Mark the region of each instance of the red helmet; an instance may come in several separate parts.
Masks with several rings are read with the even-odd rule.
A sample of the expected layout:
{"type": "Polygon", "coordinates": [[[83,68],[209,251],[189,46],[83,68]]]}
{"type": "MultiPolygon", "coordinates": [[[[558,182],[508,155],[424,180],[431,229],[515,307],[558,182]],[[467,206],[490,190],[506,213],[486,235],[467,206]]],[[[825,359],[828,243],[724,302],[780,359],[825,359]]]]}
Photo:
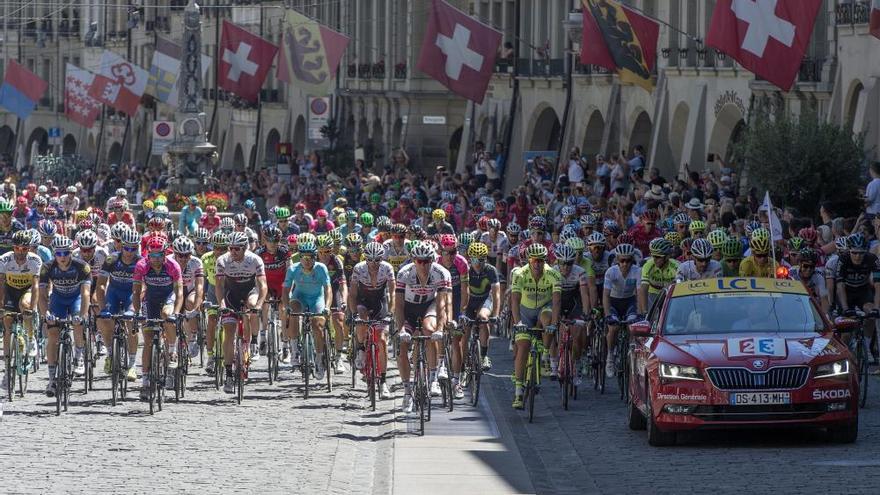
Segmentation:
{"type": "Polygon", "coordinates": [[[96,208],[92,208],[90,213],[95,215],[99,218],[103,220],[105,217],[104,211],[99,208],[95,207],[96,208]]]}
{"type": "Polygon", "coordinates": [[[30,183],[27,185],[27,189],[30,190],[35,190],[37,189],[37,185],[34,183],[30,183]]]}
{"type": "Polygon", "coordinates": [[[164,237],[160,236],[152,236],[147,244],[147,250],[150,252],[164,252],[166,245],[164,237]]]}
{"type": "Polygon", "coordinates": [[[621,244],[632,244],[634,243],[634,239],[632,235],[627,232],[622,232],[618,237],[618,242],[621,244]]]}
{"type": "Polygon", "coordinates": [[[648,209],[642,213],[641,218],[643,221],[656,223],[659,217],[659,215],[657,211],[653,209],[648,209]]]}
{"type": "Polygon", "coordinates": [[[455,235],[449,234],[444,234],[440,236],[439,242],[441,249],[446,250],[452,250],[457,248],[457,239],[455,235]]]}
{"type": "Polygon", "coordinates": [[[165,221],[162,217],[154,216],[149,220],[148,225],[148,226],[153,227],[159,227],[164,228],[165,226],[165,221]]]}
{"type": "Polygon", "coordinates": [[[486,216],[482,216],[478,221],[478,227],[479,229],[484,231],[488,230],[488,222],[489,218],[486,216]]]}
{"type": "Polygon", "coordinates": [[[444,208],[445,213],[449,216],[453,216],[455,212],[455,208],[453,204],[452,203],[448,203],[444,208]]]}
{"type": "Polygon", "coordinates": [[[18,198],[17,196],[16,203],[19,205],[27,205],[27,198],[24,196],[19,196],[18,198]]]}
{"type": "Polygon", "coordinates": [[[802,238],[809,245],[813,245],[816,241],[818,237],[818,233],[817,230],[811,227],[806,227],[808,228],[803,228],[798,232],[798,236],[802,238]]]}
{"type": "Polygon", "coordinates": [[[292,234],[287,237],[287,241],[289,246],[295,246],[297,243],[297,239],[298,239],[296,234],[292,234]]]}
{"type": "Polygon", "coordinates": [[[85,230],[90,230],[94,228],[94,223],[91,221],[93,220],[85,219],[81,221],[80,221],[78,225],[78,228],[80,231],[85,230]]]}
{"type": "Polygon", "coordinates": [[[326,210],[322,209],[318,209],[316,213],[316,217],[323,218],[327,218],[328,214],[326,210]]]}
{"type": "Polygon", "coordinates": [[[208,205],[206,208],[206,212],[210,214],[216,214],[217,212],[217,207],[214,205],[208,205]]]}
{"type": "Polygon", "coordinates": [[[294,209],[297,211],[304,211],[306,210],[306,206],[304,203],[300,202],[294,206],[294,209]]]}

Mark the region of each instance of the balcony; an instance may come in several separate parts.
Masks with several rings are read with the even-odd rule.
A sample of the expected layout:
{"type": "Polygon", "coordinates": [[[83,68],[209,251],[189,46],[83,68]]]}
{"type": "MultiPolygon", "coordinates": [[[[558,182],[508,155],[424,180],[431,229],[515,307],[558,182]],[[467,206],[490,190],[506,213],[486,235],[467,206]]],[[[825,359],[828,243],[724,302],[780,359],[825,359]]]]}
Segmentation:
{"type": "Polygon", "coordinates": [[[359,64],[357,67],[357,73],[359,78],[366,79],[372,79],[372,64],[366,63],[368,64],[359,64]]]}
{"type": "Polygon", "coordinates": [[[817,83],[822,81],[822,70],[824,63],[824,59],[819,59],[805,58],[801,63],[798,74],[798,82],[804,82],[817,83]]]}
{"type": "Polygon", "coordinates": [[[565,69],[565,65],[563,57],[556,59],[544,59],[540,60],[520,59],[517,62],[517,72],[519,76],[530,77],[560,77],[564,75],[565,69]]]}
{"type": "Polygon", "coordinates": [[[406,63],[399,63],[395,65],[394,72],[394,79],[399,79],[399,80],[407,78],[407,67],[406,63]]]}
{"type": "Polygon", "coordinates": [[[590,64],[582,64],[579,62],[577,62],[574,67],[574,73],[582,75],[609,75],[613,73],[606,68],[601,66],[590,64]]]}
{"type": "Polygon", "coordinates": [[[863,0],[842,3],[835,8],[835,20],[837,25],[856,24],[865,24],[869,22],[871,9],[870,2],[863,0]]]}

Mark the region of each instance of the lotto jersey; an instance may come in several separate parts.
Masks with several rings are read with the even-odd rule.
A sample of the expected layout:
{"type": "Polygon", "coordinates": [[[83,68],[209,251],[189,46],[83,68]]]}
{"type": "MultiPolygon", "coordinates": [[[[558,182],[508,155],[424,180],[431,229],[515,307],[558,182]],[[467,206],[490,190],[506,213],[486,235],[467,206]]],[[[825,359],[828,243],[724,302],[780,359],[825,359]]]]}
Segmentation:
{"type": "Polygon", "coordinates": [[[42,261],[38,255],[28,252],[22,264],[15,259],[13,251],[0,256],[0,275],[4,275],[6,286],[15,289],[21,290],[30,288],[33,284],[34,277],[39,277],[42,266],[42,261]]]}

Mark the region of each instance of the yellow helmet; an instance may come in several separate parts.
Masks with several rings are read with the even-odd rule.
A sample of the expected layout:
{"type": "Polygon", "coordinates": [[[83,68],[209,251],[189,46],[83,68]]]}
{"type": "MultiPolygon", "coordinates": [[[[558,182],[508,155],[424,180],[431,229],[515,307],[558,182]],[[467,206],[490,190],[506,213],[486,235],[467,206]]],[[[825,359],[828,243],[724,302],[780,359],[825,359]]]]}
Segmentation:
{"type": "Polygon", "coordinates": [[[470,244],[467,252],[469,257],[474,258],[484,258],[488,256],[489,252],[488,246],[481,242],[476,242],[470,244]]]}
{"type": "Polygon", "coordinates": [[[435,209],[432,213],[432,217],[434,221],[444,221],[446,218],[446,214],[444,210],[440,209],[435,209]]]}

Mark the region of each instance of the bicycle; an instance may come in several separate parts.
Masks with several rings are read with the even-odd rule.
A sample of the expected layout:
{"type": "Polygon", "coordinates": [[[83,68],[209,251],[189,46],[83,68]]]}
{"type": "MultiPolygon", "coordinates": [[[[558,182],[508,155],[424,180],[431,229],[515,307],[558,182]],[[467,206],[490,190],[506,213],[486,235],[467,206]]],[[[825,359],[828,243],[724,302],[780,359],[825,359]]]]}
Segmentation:
{"type": "MultiPolygon", "coordinates": [[[[224,383],[225,377],[225,368],[223,358],[223,349],[224,333],[222,323],[218,317],[216,327],[210,330],[214,332],[213,358],[214,370],[213,374],[215,390],[219,390],[224,383]]],[[[202,306],[205,314],[210,311],[217,311],[220,307],[209,302],[204,302],[202,306]]],[[[203,316],[202,320],[207,321],[207,318],[203,316]]]]}
{"type": "Polygon", "coordinates": [[[304,398],[308,400],[309,386],[309,381],[317,358],[315,344],[311,326],[311,318],[318,316],[326,316],[326,312],[319,314],[313,313],[308,311],[304,312],[294,312],[288,309],[288,317],[299,317],[303,320],[301,323],[301,330],[299,336],[300,356],[300,367],[304,382],[304,398]]]}
{"type": "Polygon", "coordinates": [[[348,315],[345,323],[349,330],[348,339],[348,350],[347,358],[350,370],[351,378],[351,388],[356,389],[356,355],[357,351],[356,332],[354,319],[356,318],[352,315],[348,315]]]}
{"type": "Polygon", "coordinates": [[[207,330],[207,319],[202,311],[198,311],[194,317],[198,318],[196,339],[197,339],[198,350],[199,366],[204,369],[205,365],[206,338],[207,330]]]}
{"type": "MultiPolygon", "coordinates": [[[[151,342],[152,352],[149,376],[149,410],[151,415],[154,414],[154,409],[162,410],[164,400],[165,388],[165,381],[168,371],[168,359],[166,352],[165,340],[163,336],[164,331],[163,324],[172,319],[166,320],[161,318],[155,319],[148,319],[144,317],[139,317],[138,320],[143,322],[144,327],[144,331],[151,329],[153,333],[151,342]]],[[[145,341],[144,345],[148,345],[145,341]]]]}
{"type": "Polygon", "coordinates": [[[864,321],[868,319],[873,319],[880,318],[880,310],[875,309],[866,313],[859,310],[850,310],[844,313],[844,316],[853,318],[859,322],[858,326],[851,330],[852,336],[848,345],[856,360],[857,364],[859,387],[859,407],[864,408],[866,403],[869,380],[868,381],[869,373],[868,371],[870,362],[868,347],[864,333],[864,321]]]}
{"type": "Polygon", "coordinates": [[[525,370],[523,397],[528,413],[529,422],[532,423],[534,418],[534,411],[536,396],[539,392],[540,388],[541,374],[541,356],[544,352],[543,339],[543,334],[544,330],[540,328],[528,328],[521,323],[517,325],[518,329],[515,333],[519,333],[528,332],[530,343],[530,348],[525,370]]]}
{"type": "Polygon", "coordinates": [[[4,316],[11,316],[13,320],[9,333],[10,337],[9,342],[9,352],[6,356],[6,374],[7,396],[9,401],[13,400],[16,381],[17,376],[20,397],[24,399],[28,386],[28,378],[31,366],[30,359],[27,355],[27,347],[28,337],[23,324],[23,317],[28,317],[34,312],[28,311],[22,313],[7,311],[4,316]]]}
{"type": "Polygon", "coordinates": [[[591,351],[589,355],[589,365],[593,378],[593,382],[594,390],[598,390],[600,394],[604,394],[606,378],[605,371],[607,356],[607,342],[606,337],[607,325],[606,318],[601,316],[596,316],[593,320],[593,329],[590,347],[591,351]]]}
{"type": "MultiPolygon", "coordinates": [[[[362,373],[367,386],[367,392],[370,402],[372,410],[376,411],[376,397],[381,375],[386,371],[381,367],[380,352],[385,352],[385,350],[379,347],[380,337],[386,326],[390,324],[391,319],[388,317],[376,320],[363,320],[355,318],[352,323],[355,325],[366,325],[368,328],[365,345],[365,356],[362,373]]],[[[357,346],[349,348],[354,350],[357,346]]],[[[353,371],[356,367],[352,366],[353,371]]]]}
{"type": "Polygon", "coordinates": [[[332,376],[335,374],[336,364],[338,358],[338,354],[336,351],[334,334],[331,331],[331,323],[330,314],[328,313],[327,321],[324,326],[323,330],[324,340],[324,349],[322,358],[324,363],[325,375],[327,383],[328,392],[332,392],[332,376]]]}
{"type": "Polygon", "coordinates": [[[430,421],[431,417],[431,401],[429,375],[429,368],[427,362],[427,344],[433,337],[420,335],[421,330],[420,326],[416,329],[417,333],[412,335],[412,340],[416,342],[418,351],[414,370],[416,378],[413,391],[412,389],[414,403],[419,410],[420,426],[420,434],[423,436],[425,432],[425,422],[430,421]]]}
{"type": "Polygon", "coordinates": [[[454,333],[461,332],[457,330],[444,332],[444,338],[441,344],[443,351],[443,355],[442,359],[444,363],[438,363],[445,367],[447,371],[447,377],[444,379],[437,378],[440,385],[441,395],[441,404],[447,408],[450,413],[454,408],[453,399],[454,401],[454,391],[451,377],[452,369],[452,362],[454,339],[454,333]]]}
{"type": "Polygon", "coordinates": [[[562,320],[558,340],[559,355],[558,374],[558,378],[561,388],[563,409],[568,410],[569,406],[569,399],[577,400],[577,386],[575,382],[577,372],[576,368],[576,364],[573,357],[573,339],[571,331],[571,326],[585,324],[580,320],[562,320]]]}
{"type": "Polygon", "coordinates": [[[621,400],[627,401],[628,397],[627,393],[630,376],[629,359],[629,325],[641,319],[638,315],[629,315],[623,323],[618,320],[618,329],[616,341],[615,351],[613,356],[617,374],[617,378],[619,390],[619,395],[621,400]]]}
{"type": "Polygon", "coordinates": [[[248,378],[250,359],[245,359],[245,353],[247,349],[244,343],[244,317],[249,314],[258,314],[261,310],[254,308],[238,311],[234,311],[227,308],[224,312],[224,316],[234,316],[237,322],[233,352],[233,374],[236,402],[240,405],[243,398],[243,390],[245,382],[248,378]]]}
{"type": "MultiPolygon", "coordinates": [[[[134,320],[134,314],[110,315],[101,314],[96,318],[101,319],[108,319],[112,318],[114,321],[114,328],[112,340],[110,347],[110,355],[106,358],[111,360],[111,405],[115,406],[118,401],[124,401],[127,394],[127,383],[128,357],[129,355],[125,322],[134,320]]],[[[136,333],[136,326],[133,331],[136,333]]]]}
{"type": "Polygon", "coordinates": [[[478,405],[481,379],[483,372],[481,356],[481,348],[479,336],[480,326],[497,323],[499,318],[492,317],[487,320],[475,320],[462,315],[460,318],[462,328],[469,328],[470,332],[465,355],[463,356],[462,377],[463,386],[469,389],[470,397],[469,403],[474,407],[478,405]]]}
{"type": "Polygon", "coordinates": [[[185,397],[186,383],[190,359],[187,338],[187,331],[185,330],[184,319],[186,318],[179,314],[175,320],[175,329],[177,337],[177,363],[174,367],[174,378],[175,402],[179,403],[181,398],[185,397]]]}
{"type": "Polygon", "coordinates": [[[48,341],[44,326],[44,323],[39,313],[35,311],[32,316],[33,318],[33,327],[37,343],[37,355],[34,360],[33,365],[33,370],[35,373],[39,371],[40,364],[45,364],[47,361],[47,349],[48,341]]]}
{"type": "Polygon", "coordinates": [[[100,309],[96,304],[90,304],[87,319],[83,324],[83,328],[84,346],[83,351],[84,379],[84,386],[83,395],[87,394],[89,390],[93,390],[94,372],[97,361],[97,353],[95,349],[95,337],[97,333],[95,313],[100,309]]]}
{"type": "Polygon", "coordinates": [[[69,404],[70,393],[74,379],[74,367],[73,362],[74,358],[73,325],[81,324],[81,319],[77,317],[63,319],[56,319],[52,322],[60,326],[59,332],[58,351],[58,356],[55,379],[56,389],[56,416],[60,416],[62,409],[67,412],[69,404]]]}
{"type": "Polygon", "coordinates": [[[267,345],[267,370],[269,377],[269,384],[272,385],[278,379],[280,367],[280,353],[281,346],[278,319],[278,305],[280,301],[276,299],[271,299],[266,301],[269,306],[269,314],[266,333],[267,345]]]}

